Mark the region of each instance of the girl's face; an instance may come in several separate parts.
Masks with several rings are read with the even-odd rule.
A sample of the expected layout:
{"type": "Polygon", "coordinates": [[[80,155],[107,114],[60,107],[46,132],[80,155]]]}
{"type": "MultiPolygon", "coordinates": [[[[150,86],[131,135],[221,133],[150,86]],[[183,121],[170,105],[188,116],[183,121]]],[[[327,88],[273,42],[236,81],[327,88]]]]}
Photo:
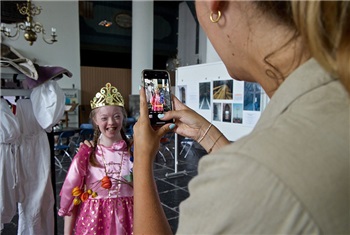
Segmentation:
{"type": "Polygon", "coordinates": [[[101,107],[96,110],[96,114],[94,119],[95,123],[99,128],[104,137],[115,140],[120,140],[121,136],[120,132],[123,126],[124,115],[123,112],[123,108],[118,106],[104,106],[102,107],[101,107]]]}

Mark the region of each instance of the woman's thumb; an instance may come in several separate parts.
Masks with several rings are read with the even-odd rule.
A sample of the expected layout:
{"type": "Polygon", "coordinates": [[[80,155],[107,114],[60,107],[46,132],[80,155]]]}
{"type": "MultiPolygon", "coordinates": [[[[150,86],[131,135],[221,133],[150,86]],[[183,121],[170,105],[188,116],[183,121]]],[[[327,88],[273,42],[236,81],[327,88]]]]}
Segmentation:
{"type": "Polygon", "coordinates": [[[159,128],[157,132],[160,137],[162,137],[167,133],[173,130],[176,126],[173,122],[172,124],[168,124],[164,125],[160,128],[159,128]]]}

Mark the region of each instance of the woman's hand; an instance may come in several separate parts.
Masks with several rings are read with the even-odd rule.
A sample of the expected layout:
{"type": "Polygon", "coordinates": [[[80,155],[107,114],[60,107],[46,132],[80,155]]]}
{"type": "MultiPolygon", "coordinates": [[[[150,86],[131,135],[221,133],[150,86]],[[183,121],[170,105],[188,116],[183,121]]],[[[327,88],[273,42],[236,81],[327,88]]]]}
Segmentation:
{"type": "Polygon", "coordinates": [[[91,141],[87,140],[84,140],[84,142],[80,142],[78,150],[78,152],[83,144],[84,144],[88,146],[89,147],[94,147],[94,145],[93,141],[89,140],[91,141]]]}
{"type": "Polygon", "coordinates": [[[149,164],[153,162],[160,145],[160,140],[166,133],[170,131],[169,127],[170,123],[165,125],[156,130],[152,128],[149,117],[148,110],[144,88],[141,88],[140,93],[140,116],[133,128],[134,132],[133,136],[134,146],[134,151],[135,161],[141,161],[140,157],[149,164]]]}
{"type": "Polygon", "coordinates": [[[178,134],[192,139],[196,141],[209,153],[229,144],[228,139],[213,125],[203,117],[182,103],[174,96],[173,98],[175,110],[171,111],[165,113],[163,118],[160,119],[165,120],[175,119],[176,128],[173,130],[178,134]]]}
{"type": "Polygon", "coordinates": [[[134,132],[133,136],[134,146],[133,182],[134,186],[134,221],[133,234],[171,234],[171,229],[161,204],[153,174],[153,163],[160,144],[161,137],[170,130],[169,127],[175,124],[167,124],[161,127],[157,130],[154,130],[150,124],[150,123],[144,87],[140,91],[140,116],[133,128],[134,132]]]}
{"type": "Polygon", "coordinates": [[[201,137],[203,130],[207,129],[210,124],[206,119],[185,105],[174,96],[173,95],[174,107],[174,111],[169,111],[165,113],[163,118],[160,119],[164,120],[168,120],[175,119],[176,128],[173,130],[178,134],[182,136],[190,138],[197,141],[201,137]]]}

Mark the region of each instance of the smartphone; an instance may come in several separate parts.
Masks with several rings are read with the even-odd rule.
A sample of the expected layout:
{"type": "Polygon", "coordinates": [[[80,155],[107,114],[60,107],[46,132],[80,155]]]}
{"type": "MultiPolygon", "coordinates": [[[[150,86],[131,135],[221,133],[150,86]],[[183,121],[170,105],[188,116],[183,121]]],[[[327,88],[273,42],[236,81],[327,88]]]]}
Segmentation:
{"type": "Polygon", "coordinates": [[[158,118],[158,114],[162,114],[168,111],[172,110],[173,105],[172,104],[171,86],[169,73],[165,70],[154,70],[146,69],[142,71],[142,77],[141,75],[143,85],[145,90],[148,107],[148,112],[150,121],[152,126],[158,126],[163,125],[167,123],[172,123],[175,121],[171,120],[163,121],[158,118]]]}

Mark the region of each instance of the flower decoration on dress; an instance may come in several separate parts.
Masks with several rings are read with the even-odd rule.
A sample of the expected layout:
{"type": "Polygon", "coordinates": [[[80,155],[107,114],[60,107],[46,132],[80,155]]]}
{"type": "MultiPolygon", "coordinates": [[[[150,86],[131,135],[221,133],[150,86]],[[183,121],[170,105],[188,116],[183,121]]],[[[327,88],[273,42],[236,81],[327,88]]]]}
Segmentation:
{"type": "Polygon", "coordinates": [[[80,204],[81,203],[81,199],[79,197],[75,197],[73,201],[73,204],[76,206],[80,204]]]}
{"type": "Polygon", "coordinates": [[[86,191],[87,192],[82,193],[80,197],[81,201],[84,202],[88,199],[89,195],[90,194],[86,191]]]}
{"type": "Polygon", "coordinates": [[[107,175],[102,178],[102,179],[97,181],[93,183],[94,185],[93,187],[85,191],[84,191],[79,187],[77,186],[72,189],[72,196],[74,196],[73,204],[76,205],[80,205],[81,202],[85,202],[90,197],[95,198],[99,195],[96,191],[93,191],[93,188],[95,188],[99,186],[103,188],[108,190],[111,189],[113,182],[116,182],[117,185],[124,184],[128,184],[131,188],[132,186],[132,177],[131,180],[125,179],[125,178],[121,180],[110,177],[107,175]]]}
{"type": "Polygon", "coordinates": [[[88,199],[90,195],[94,198],[98,196],[97,192],[95,192],[91,189],[89,189],[84,192],[77,186],[72,189],[72,194],[75,198],[74,197],[73,203],[74,205],[78,205],[82,202],[84,202],[88,199]]]}
{"type": "Polygon", "coordinates": [[[110,189],[112,187],[112,183],[109,177],[107,175],[103,177],[101,181],[101,186],[106,189],[110,189]]]}
{"type": "Polygon", "coordinates": [[[78,187],[74,187],[72,191],[72,195],[76,197],[81,195],[82,193],[81,189],[77,186],[78,187]]]}

